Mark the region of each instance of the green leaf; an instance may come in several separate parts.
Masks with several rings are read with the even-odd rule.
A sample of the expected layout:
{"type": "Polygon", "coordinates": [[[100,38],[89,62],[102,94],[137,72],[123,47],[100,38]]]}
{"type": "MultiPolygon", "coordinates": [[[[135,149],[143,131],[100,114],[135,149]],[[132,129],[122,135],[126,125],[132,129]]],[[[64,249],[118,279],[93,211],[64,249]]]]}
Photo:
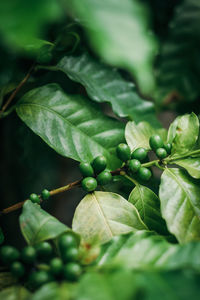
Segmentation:
{"type": "Polygon", "coordinates": [[[182,170],[178,169],[170,169],[166,169],[162,174],[159,195],[161,203],[161,208],[162,216],[166,221],[169,231],[174,234],[180,243],[182,243],[194,240],[200,240],[200,199],[199,201],[200,189],[199,182],[195,181],[182,170]]]}
{"type": "Polygon", "coordinates": [[[166,137],[166,130],[162,128],[157,130],[150,125],[149,123],[145,122],[141,122],[138,124],[136,124],[133,120],[132,122],[128,122],[125,129],[125,137],[128,144],[131,149],[132,150],[136,149],[140,147],[143,147],[147,149],[150,149],[149,143],[149,139],[151,136],[152,135],[156,133],[160,135],[165,141],[166,137]]]}
{"type": "Polygon", "coordinates": [[[150,122],[152,126],[159,127],[161,126],[156,118],[153,103],[143,100],[138,94],[134,85],[130,82],[125,81],[117,70],[107,66],[104,64],[94,60],[88,53],[84,53],[79,56],[67,56],[63,57],[54,69],[62,71],[69,76],[71,80],[81,83],[86,88],[87,92],[91,99],[97,102],[106,102],[111,103],[114,113],[121,117],[128,117],[135,121],[136,123],[142,120],[145,120],[150,122]]]}
{"type": "Polygon", "coordinates": [[[200,178],[200,158],[194,158],[190,157],[192,158],[187,158],[180,160],[182,159],[176,160],[174,160],[173,163],[174,164],[178,165],[186,169],[191,176],[197,179],[200,178]]]}
{"type": "Polygon", "coordinates": [[[173,13],[173,17],[169,26],[167,37],[161,44],[161,51],[159,61],[157,74],[159,91],[156,98],[160,101],[165,102],[171,93],[179,94],[179,99],[186,101],[194,101],[200,94],[199,78],[200,74],[199,53],[200,49],[199,44],[200,28],[199,24],[200,16],[200,9],[199,0],[183,0],[173,13]]]}
{"type": "Polygon", "coordinates": [[[31,295],[29,291],[22,286],[14,286],[7,288],[1,291],[0,294],[0,299],[11,300],[29,300],[31,295]]]}
{"type": "Polygon", "coordinates": [[[76,300],[123,300],[136,300],[140,299],[145,300],[187,300],[191,297],[194,300],[199,300],[199,283],[200,275],[193,272],[179,271],[162,272],[154,271],[145,272],[141,271],[132,272],[127,270],[117,270],[105,273],[97,273],[91,272],[85,275],[81,278],[76,300]]]}
{"type": "Polygon", "coordinates": [[[142,221],[137,210],[134,206],[121,196],[117,194],[108,192],[95,192],[86,195],[79,204],[76,209],[75,214],[73,220],[72,227],[75,232],[79,233],[85,242],[89,242],[104,243],[110,240],[113,236],[128,232],[140,230],[148,228],[145,225],[142,221]]]}
{"type": "Polygon", "coordinates": [[[200,272],[200,259],[199,254],[200,246],[200,242],[191,242],[183,245],[177,244],[170,244],[164,237],[156,235],[152,232],[144,231],[139,231],[135,233],[130,233],[125,235],[117,236],[107,243],[101,246],[101,252],[97,261],[97,266],[116,266],[126,268],[133,270],[139,269],[152,270],[172,270],[190,268],[196,271],[200,272]]]}
{"type": "Polygon", "coordinates": [[[177,121],[175,119],[175,121],[170,130],[170,131],[174,133],[169,134],[171,137],[174,136],[172,148],[172,155],[173,157],[179,154],[184,154],[190,151],[194,148],[198,138],[199,130],[199,121],[197,116],[193,113],[189,114],[187,114],[180,117],[179,117],[177,121]],[[175,129],[176,126],[176,131],[175,129]]]}
{"type": "Polygon", "coordinates": [[[115,148],[120,142],[124,140],[124,125],[118,121],[106,116],[100,111],[99,106],[80,96],[66,95],[62,89],[57,84],[50,84],[34,89],[25,94],[17,106],[17,114],[25,123],[51,147],[60,154],[78,161],[82,161],[91,162],[95,156],[102,155],[107,156],[108,162],[108,167],[112,169],[118,167],[120,163],[115,154],[115,148]]]}
{"type": "Polygon", "coordinates": [[[154,36],[149,30],[149,18],[146,6],[138,1],[125,0],[123,1],[104,0],[100,1],[94,0],[71,0],[67,7],[73,11],[75,19],[76,17],[83,25],[86,23],[85,29],[93,48],[107,63],[120,67],[125,68],[131,72],[136,78],[142,91],[148,93],[154,89],[154,81],[152,67],[157,48],[154,36]]]}
{"type": "Polygon", "coordinates": [[[2,230],[0,226],[0,244],[2,244],[4,240],[4,235],[2,230]]]}
{"type": "Polygon", "coordinates": [[[125,270],[118,270],[107,274],[103,274],[92,272],[86,273],[81,279],[78,287],[76,300],[123,300],[131,300],[135,299],[134,294],[135,296],[135,285],[133,281],[134,278],[132,272],[125,270]]]}
{"type": "Polygon", "coordinates": [[[0,16],[1,22],[0,27],[0,31],[5,41],[9,43],[13,47],[18,47],[19,49],[30,48],[36,48],[40,46],[40,40],[36,38],[41,37],[41,33],[46,25],[50,22],[56,19],[61,14],[61,10],[58,2],[54,0],[43,0],[42,2],[38,0],[32,0],[28,2],[28,4],[26,0],[17,0],[13,1],[1,1],[0,6],[0,16]],[[34,19],[32,15],[34,11],[34,19]]]}
{"type": "Polygon", "coordinates": [[[69,231],[70,229],[65,225],[60,222],[54,217],[49,214],[45,211],[37,204],[33,203],[29,200],[27,200],[23,206],[23,210],[19,220],[20,221],[20,225],[21,231],[27,243],[33,245],[45,240],[52,239],[54,239],[63,233],[69,231]]]}
{"type": "Polygon", "coordinates": [[[60,284],[56,282],[52,282],[42,286],[41,288],[36,291],[31,299],[32,300],[71,300],[75,298],[73,297],[72,299],[72,297],[74,293],[75,285],[74,285],[64,282],[60,284]]]}
{"type": "Polygon", "coordinates": [[[164,221],[161,216],[160,209],[160,202],[157,196],[153,191],[146,187],[139,184],[132,190],[132,191],[129,197],[128,201],[132,203],[137,209],[143,222],[145,223],[150,230],[154,230],[159,233],[163,233],[166,234],[167,232],[166,226],[164,221]]]}

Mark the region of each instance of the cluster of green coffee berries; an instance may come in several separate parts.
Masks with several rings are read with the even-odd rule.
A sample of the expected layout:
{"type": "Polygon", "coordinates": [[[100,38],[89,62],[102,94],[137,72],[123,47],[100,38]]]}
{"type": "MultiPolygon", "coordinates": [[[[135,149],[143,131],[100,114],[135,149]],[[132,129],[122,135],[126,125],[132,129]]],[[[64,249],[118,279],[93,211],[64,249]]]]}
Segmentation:
{"type": "MultiPolygon", "coordinates": [[[[122,161],[125,162],[126,166],[131,173],[133,174],[137,174],[140,179],[146,181],[147,181],[151,178],[152,174],[151,170],[148,168],[144,166],[142,166],[142,163],[144,163],[148,161],[148,150],[142,147],[140,147],[136,149],[131,153],[131,151],[130,147],[126,144],[122,143],[118,145],[116,150],[118,158],[122,161]]],[[[160,136],[155,134],[150,137],[149,142],[150,148],[154,151],[158,158],[162,160],[163,159],[167,157],[171,152],[171,144],[165,144],[160,136]]]]}
{"type": "Polygon", "coordinates": [[[107,165],[107,161],[105,157],[103,156],[98,156],[90,163],[81,162],[79,166],[79,169],[83,177],[84,177],[81,183],[84,190],[88,192],[91,192],[95,190],[98,184],[102,186],[106,185],[112,181],[112,175],[110,171],[106,169],[107,165]]]}
{"type": "Polygon", "coordinates": [[[44,241],[34,246],[27,246],[23,248],[21,252],[20,252],[14,247],[7,245],[2,246],[0,249],[0,259],[2,264],[9,269],[13,276],[19,281],[31,290],[35,290],[47,283],[53,281],[60,281],[64,280],[71,281],[76,281],[82,273],[82,267],[78,261],[79,257],[78,243],[77,238],[72,232],[67,232],[58,238],[58,243],[57,247],[49,241],[44,241]]]}
{"type": "Polygon", "coordinates": [[[41,196],[36,195],[38,194],[33,193],[29,196],[29,200],[30,200],[34,203],[40,204],[41,200],[45,200],[49,199],[50,196],[50,192],[46,189],[44,189],[41,194],[41,196]]]}

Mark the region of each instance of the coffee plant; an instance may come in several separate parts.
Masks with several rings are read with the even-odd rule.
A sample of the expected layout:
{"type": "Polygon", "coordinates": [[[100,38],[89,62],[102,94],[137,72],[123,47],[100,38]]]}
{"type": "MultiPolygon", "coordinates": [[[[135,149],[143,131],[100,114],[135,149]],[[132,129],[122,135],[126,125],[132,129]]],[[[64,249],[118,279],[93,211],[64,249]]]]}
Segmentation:
{"type": "Polygon", "coordinates": [[[161,300],[178,300],[199,299],[200,269],[200,138],[199,109],[200,89],[199,79],[200,71],[199,55],[200,45],[200,2],[196,0],[122,0],[47,0],[0,1],[0,51],[1,55],[0,88],[1,177],[0,244],[0,299],[17,300],[161,300]],[[76,208],[62,204],[58,212],[59,195],[77,204],[76,208]]]}

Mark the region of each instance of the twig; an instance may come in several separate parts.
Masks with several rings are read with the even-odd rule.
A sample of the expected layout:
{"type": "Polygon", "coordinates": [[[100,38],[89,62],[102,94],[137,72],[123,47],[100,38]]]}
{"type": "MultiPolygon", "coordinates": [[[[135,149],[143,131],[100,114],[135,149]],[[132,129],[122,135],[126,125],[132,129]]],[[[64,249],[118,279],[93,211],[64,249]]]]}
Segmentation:
{"type": "MultiPolygon", "coordinates": [[[[69,184],[64,186],[50,191],[50,194],[51,196],[62,193],[69,190],[74,189],[72,188],[80,186],[81,182],[82,179],[75,181],[69,184]]],[[[4,215],[17,210],[21,208],[27,199],[23,201],[13,205],[0,211],[0,216],[3,215],[4,215]]],[[[119,175],[120,175],[121,168],[111,171],[112,176],[119,175]]],[[[42,202],[41,196],[39,194],[40,200],[42,202]]]]}
{"type": "Polygon", "coordinates": [[[4,113],[7,108],[13,100],[14,99],[16,95],[23,86],[26,83],[30,76],[34,68],[35,64],[36,63],[34,63],[29,70],[27,74],[19,84],[10,96],[6,102],[3,106],[0,112],[0,113],[4,113]]]}

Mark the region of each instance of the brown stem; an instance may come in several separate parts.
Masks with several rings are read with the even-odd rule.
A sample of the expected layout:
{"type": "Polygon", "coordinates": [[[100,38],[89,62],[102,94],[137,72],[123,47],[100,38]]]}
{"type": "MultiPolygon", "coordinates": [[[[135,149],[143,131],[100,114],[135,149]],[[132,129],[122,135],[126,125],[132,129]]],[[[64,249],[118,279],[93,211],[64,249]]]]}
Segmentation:
{"type": "MultiPolygon", "coordinates": [[[[81,182],[81,178],[80,180],[75,181],[67,185],[50,191],[50,194],[51,196],[65,192],[65,191],[73,189],[75,187],[76,187],[80,186],[81,182]]],[[[26,200],[21,202],[20,202],[2,210],[0,213],[0,215],[4,215],[19,209],[22,207],[26,200]]],[[[113,176],[116,175],[120,175],[121,168],[120,168],[113,171],[111,171],[111,173],[113,176]]],[[[41,196],[39,196],[41,200],[42,203],[42,201],[41,196]]]]}
{"type": "Polygon", "coordinates": [[[6,102],[3,106],[0,112],[2,113],[5,112],[5,111],[10,104],[12,102],[16,95],[23,86],[26,83],[30,76],[34,68],[35,64],[33,64],[29,70],[27,74],[19,84],[17,87],[10,96],[6,102]]]}

